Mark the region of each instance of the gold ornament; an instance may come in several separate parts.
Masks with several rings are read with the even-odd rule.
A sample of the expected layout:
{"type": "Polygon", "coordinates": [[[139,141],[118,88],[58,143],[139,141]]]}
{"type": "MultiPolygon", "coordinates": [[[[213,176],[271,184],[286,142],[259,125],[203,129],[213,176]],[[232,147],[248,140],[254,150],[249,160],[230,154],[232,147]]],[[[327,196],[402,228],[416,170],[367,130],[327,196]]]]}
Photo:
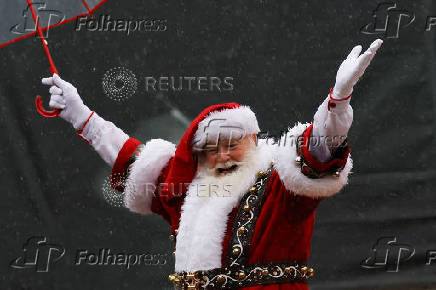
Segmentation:
{"type": "Polygon", "coordinates": [[[240,271],[238,274],[238,278],[239,280],[243,280],[246,276],[245,272],[244,271],[240,271]]]}
{"type": "Polygon", "coordinates": [[[232,254],[235,256],[239,255],[241,251],[242,250],[238,247],[234,247],[232,251],[232,254]]]}
{"type": "Polygon", "coordinates": [[[221,284],[225,282],[226,278],[222,275],[219,275],[217,278],[217,282],[221,284]]]}
{"type": "Polygon", "coordinates": [[[262,274],[263,276],[267,276],[269,273],[268,269],[262,269],[262,274]]]}
{"type": "Polygon", "coordinates": [[[307,276],[312,277],[314,275],[314,271],[313,268],[309,268],[307,271],[307,276]]]}
{"type": "Polygon", "coordinates": [[[260,171],[258,172],[257,173],[257,177],[260,178],[264,177],[266,174],[264,171],[260,171]]]}

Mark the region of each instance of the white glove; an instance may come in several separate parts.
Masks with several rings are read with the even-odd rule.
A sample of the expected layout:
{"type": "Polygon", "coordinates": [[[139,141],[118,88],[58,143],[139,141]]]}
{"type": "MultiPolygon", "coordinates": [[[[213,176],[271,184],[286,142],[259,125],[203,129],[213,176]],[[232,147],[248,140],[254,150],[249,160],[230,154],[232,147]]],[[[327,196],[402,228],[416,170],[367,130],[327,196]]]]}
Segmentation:
{"type": "Polygon", "coordinates": [[[43,78],[42,83],[46,85],[51,85],[49,91],[51,95],[49,106],[53,108],[61,109],[59,116],[63,119],[71,123],[76,130],[80,129],[91,114],[91,110],[85,105],[84,105],[82,100],[78,94],[76,88],[71,84],[61,79],[58,74],[53,74],[53,77],[43,78]]]}
{"type": "Polygon", "coordinates": [[[376,52],[383,42],[381,39],[376,39],[364,53],[360,55],[362,49],[362,45],[355,46],[351,51],[347,58],[341,64],[338,70],[336,77],[336,82],[332,93],[333,98],[337,98],[339,99],[348,97],[353,91],[353,87],[359,79],[363,74],[376,53],[376,52]]]}

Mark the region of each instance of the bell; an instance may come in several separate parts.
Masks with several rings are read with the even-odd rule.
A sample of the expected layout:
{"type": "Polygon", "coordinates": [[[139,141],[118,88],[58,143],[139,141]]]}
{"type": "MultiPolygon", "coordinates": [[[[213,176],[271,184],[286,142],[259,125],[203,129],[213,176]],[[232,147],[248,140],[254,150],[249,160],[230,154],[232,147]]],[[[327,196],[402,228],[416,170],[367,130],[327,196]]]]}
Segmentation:
{"type": "Polygon", "coordinates": [[[261,272],[263,276],[267,276],[269,273],[268,269],[262,269],[262,272],[261,272]]]}
{"type": "Polygon", "coordinates": [[[174,258],[176,254],[175,250],[172,254],[172,255],[174,258]]]}
{"type": "Polygon", "coordinates": [[[244,271],[240,271],[238,274],[238,278],[239,280],[243,280],[246,276],[245,272],[244,271]]]}
{"type": "Polygon", "coordinates": [[[178,229],[175,229],[174,234],[177,235],[178,233],[178,229]]]}
{"type": "Polygon", "coordinates": [[[257,188],[253,186],[254,187],[251,187],[249,191],[250,191],[251,194],[255,194],[257,189],[257,188]]]}
{"type": "Polygon", "coordinates": [[[176,278],[177,277],[173,274],[170,274],[169,277],[168,276],[170,282],[174,283],[174,282],[176,278]]]}
{"type": "Polygon", "coordinates": [[[340,173],[341,172],[337,171],[333,174],[334,177],[339,178],[340,177],[340,173]]]}
{"type": "Polygon", "coordinates": [[[306,266],[302,266],[304,267],[301,267],[301,271],[303,275],[305,275],[308,269],[306,266]]]}
{"type": "Polygon", "coordinates": [[[309,268],[307,272],[307,276],[312,277],[314,275],[314,271],[313,268],[309,268]]]}
{"type": "Polygon", "coordinates": [[[241,250],[240,248],[236,246],[236,247],[233,248],[232,253],[234,256],[238,256],[240,254],[241,250]]]}
{"type": "Polygon", "coordinates": [[[222,275],[219,275],[217,278],[217,282],[221,284],[225,282],[226,278],[222,275]]]}
{"type": "Polygon", "coordinates": [[[240,226],[242,227],[238,228],[238,233],[237,231],[238,235],[238,236],[243,235],[246,230],[244,226],[240,226]]]}
{"type": "Polygon", "coordinates": [[[257,173],[257,177],[260,178],[264,177],[266,174],[264,171],[260,171],[258,172],[257,173]]]}

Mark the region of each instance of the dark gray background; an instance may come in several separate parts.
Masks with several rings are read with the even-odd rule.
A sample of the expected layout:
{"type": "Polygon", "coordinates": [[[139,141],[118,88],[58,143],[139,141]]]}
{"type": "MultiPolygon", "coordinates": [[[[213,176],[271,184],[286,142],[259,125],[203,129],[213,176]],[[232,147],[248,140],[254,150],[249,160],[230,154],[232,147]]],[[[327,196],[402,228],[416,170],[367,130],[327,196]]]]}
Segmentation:
{"type": "MultiPolygon", "coordinates": [[[[113,18],[134,18],[167,19],[166,32],[136,32],[128,36],[122,32],[74,31],[74,22],[50,30],[48,42],[61,77],[75,85],[87,106],[143,142],[151,138],[164,137],[176,142],[188,122],[208,105],[232,101],[250,105],[257,114],[261,129],[275,134],[298,121],[310,122],[317,107],[334,84],[337,67],[355,44],[362,44],[366,48],[375,38],[382,37],[385,42],[353,93],[354,122],[349,135],[354,163],[350,184],[339,194],[322,202],[317,213],[310,264],[316,268],[316,276],[310,281],[311,289],[436,289],[436,262],[426,267],[426,250],[436,250],[435,139],[435,31],[425,31],[426,16],[436,15],[436,8],[432,1],[397,1],[398,7],[416,15],[412,25],[400,29],[398,38],[364,34],[360,30],[362,26],[373,21],[372,12],[382,2],[374,1],[172,1],[109,1],[94,14],[109,14],[113,18]],[[229,92],[204,92],[196,91],[164,92],[160,96],[145,90],[144,76],[233,76],[234,91],[229,92]],[[362,269],[360,262],[372,255],[371,248],[378,238],[393,235],[398,242],[414,248],[417,252],[411,259],[400,264],[399,272],[387,272],[383,269],[362,269]],[[119,65],[129,69],[138,77],[137,93],[124,102],[115,102],[103,94],[101,79],[106,71],[119,65]],[[168,115],[170,107],[178,109],[184,117],[178,119],[168,115]]],[[[3,189],[0,195],[0,289],[171,289],[166,277],[173,272],[172,245],[168,238],[169,228],[160,216],[142,216],[110,205],[103,197],[102,188],[111,170],[88,144],[75,135],[72,127],[59,118],[43,118],[34,108],[34,96],[41,93],[47,107],[48,88],[40,83],[42,77],[50,76],[48,64],[38,39],[32,37],[2,48],[0,55],[1,144],[0,149],[0,173],[3,189]],[[120,266],[75,266],[76,251],[83,248],[96,253],[100,248],[110,248],[112,252],[165,254],[168,259],[166,266],[137,266],[127,270],[120,266]],[[22,245],[31,236],[46,236],[49,242],[66,248],[65,256],[52,265],[48,273],[38,273],[33,269],[12,269],[8,263],[22,255],[22,245]]]]}

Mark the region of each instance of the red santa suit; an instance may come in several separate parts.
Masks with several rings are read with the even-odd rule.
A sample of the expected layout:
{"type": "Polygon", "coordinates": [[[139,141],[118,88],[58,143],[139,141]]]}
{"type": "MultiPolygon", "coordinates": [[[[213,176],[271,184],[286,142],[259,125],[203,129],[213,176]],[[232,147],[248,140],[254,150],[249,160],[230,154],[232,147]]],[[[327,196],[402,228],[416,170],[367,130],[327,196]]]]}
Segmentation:
{"type": "MultiPolygon", "coordinates": [[[[163,139],[152,139],[144,144],[128,136],[112,123],[104,120],[95,112],[88,120],[80,132],[82,137],[86,139],[112,168],[112,186],[123,193],[125,204],[131,211],[143,214],[159,214],[169,223],[171,235],[175,235],[175,273],[228,268],[235,242],[231,239],[235,229],[235,221],[241,208],[241,201],[254,185],[258,177],[258,172],[269,172],[256,222],[253,226],[245,256],[249,265],[289,261],[295,261],[304,265],[308,262],[316,209],[321,199],[338,193],[347,182],[352,166],[348,143],[345,147],[332,149],[340,143],[337,139],[330,142],[319,141],[328,136],[346,136],[352,120],[352,110],[349,104],[350,97],[341,100],[333,99],[328,96],[319,107],[315,115],[313,124],[297,124],[289,129],[278,142],[268,139],[259,139],[255,156],[245,174],[245,178],[232,187],[229,196],[203,199],[198,197],[199,180],[196,173],[198,165],[193,148],[211,120],[219,118],[242,127],[247,134],[260,132],[256,118],[249,108],[232,103],[209,107],[195,119],[177,146],[163,139]],[[297,142],[300,135],[303,141],[297,151],[297,142]],[[309,139],[317,137],[316,147],[309,139]]],[[[247,286],[242,289],[308,289],[304,279],[300,281],[280,282],[247,286]]]]}

